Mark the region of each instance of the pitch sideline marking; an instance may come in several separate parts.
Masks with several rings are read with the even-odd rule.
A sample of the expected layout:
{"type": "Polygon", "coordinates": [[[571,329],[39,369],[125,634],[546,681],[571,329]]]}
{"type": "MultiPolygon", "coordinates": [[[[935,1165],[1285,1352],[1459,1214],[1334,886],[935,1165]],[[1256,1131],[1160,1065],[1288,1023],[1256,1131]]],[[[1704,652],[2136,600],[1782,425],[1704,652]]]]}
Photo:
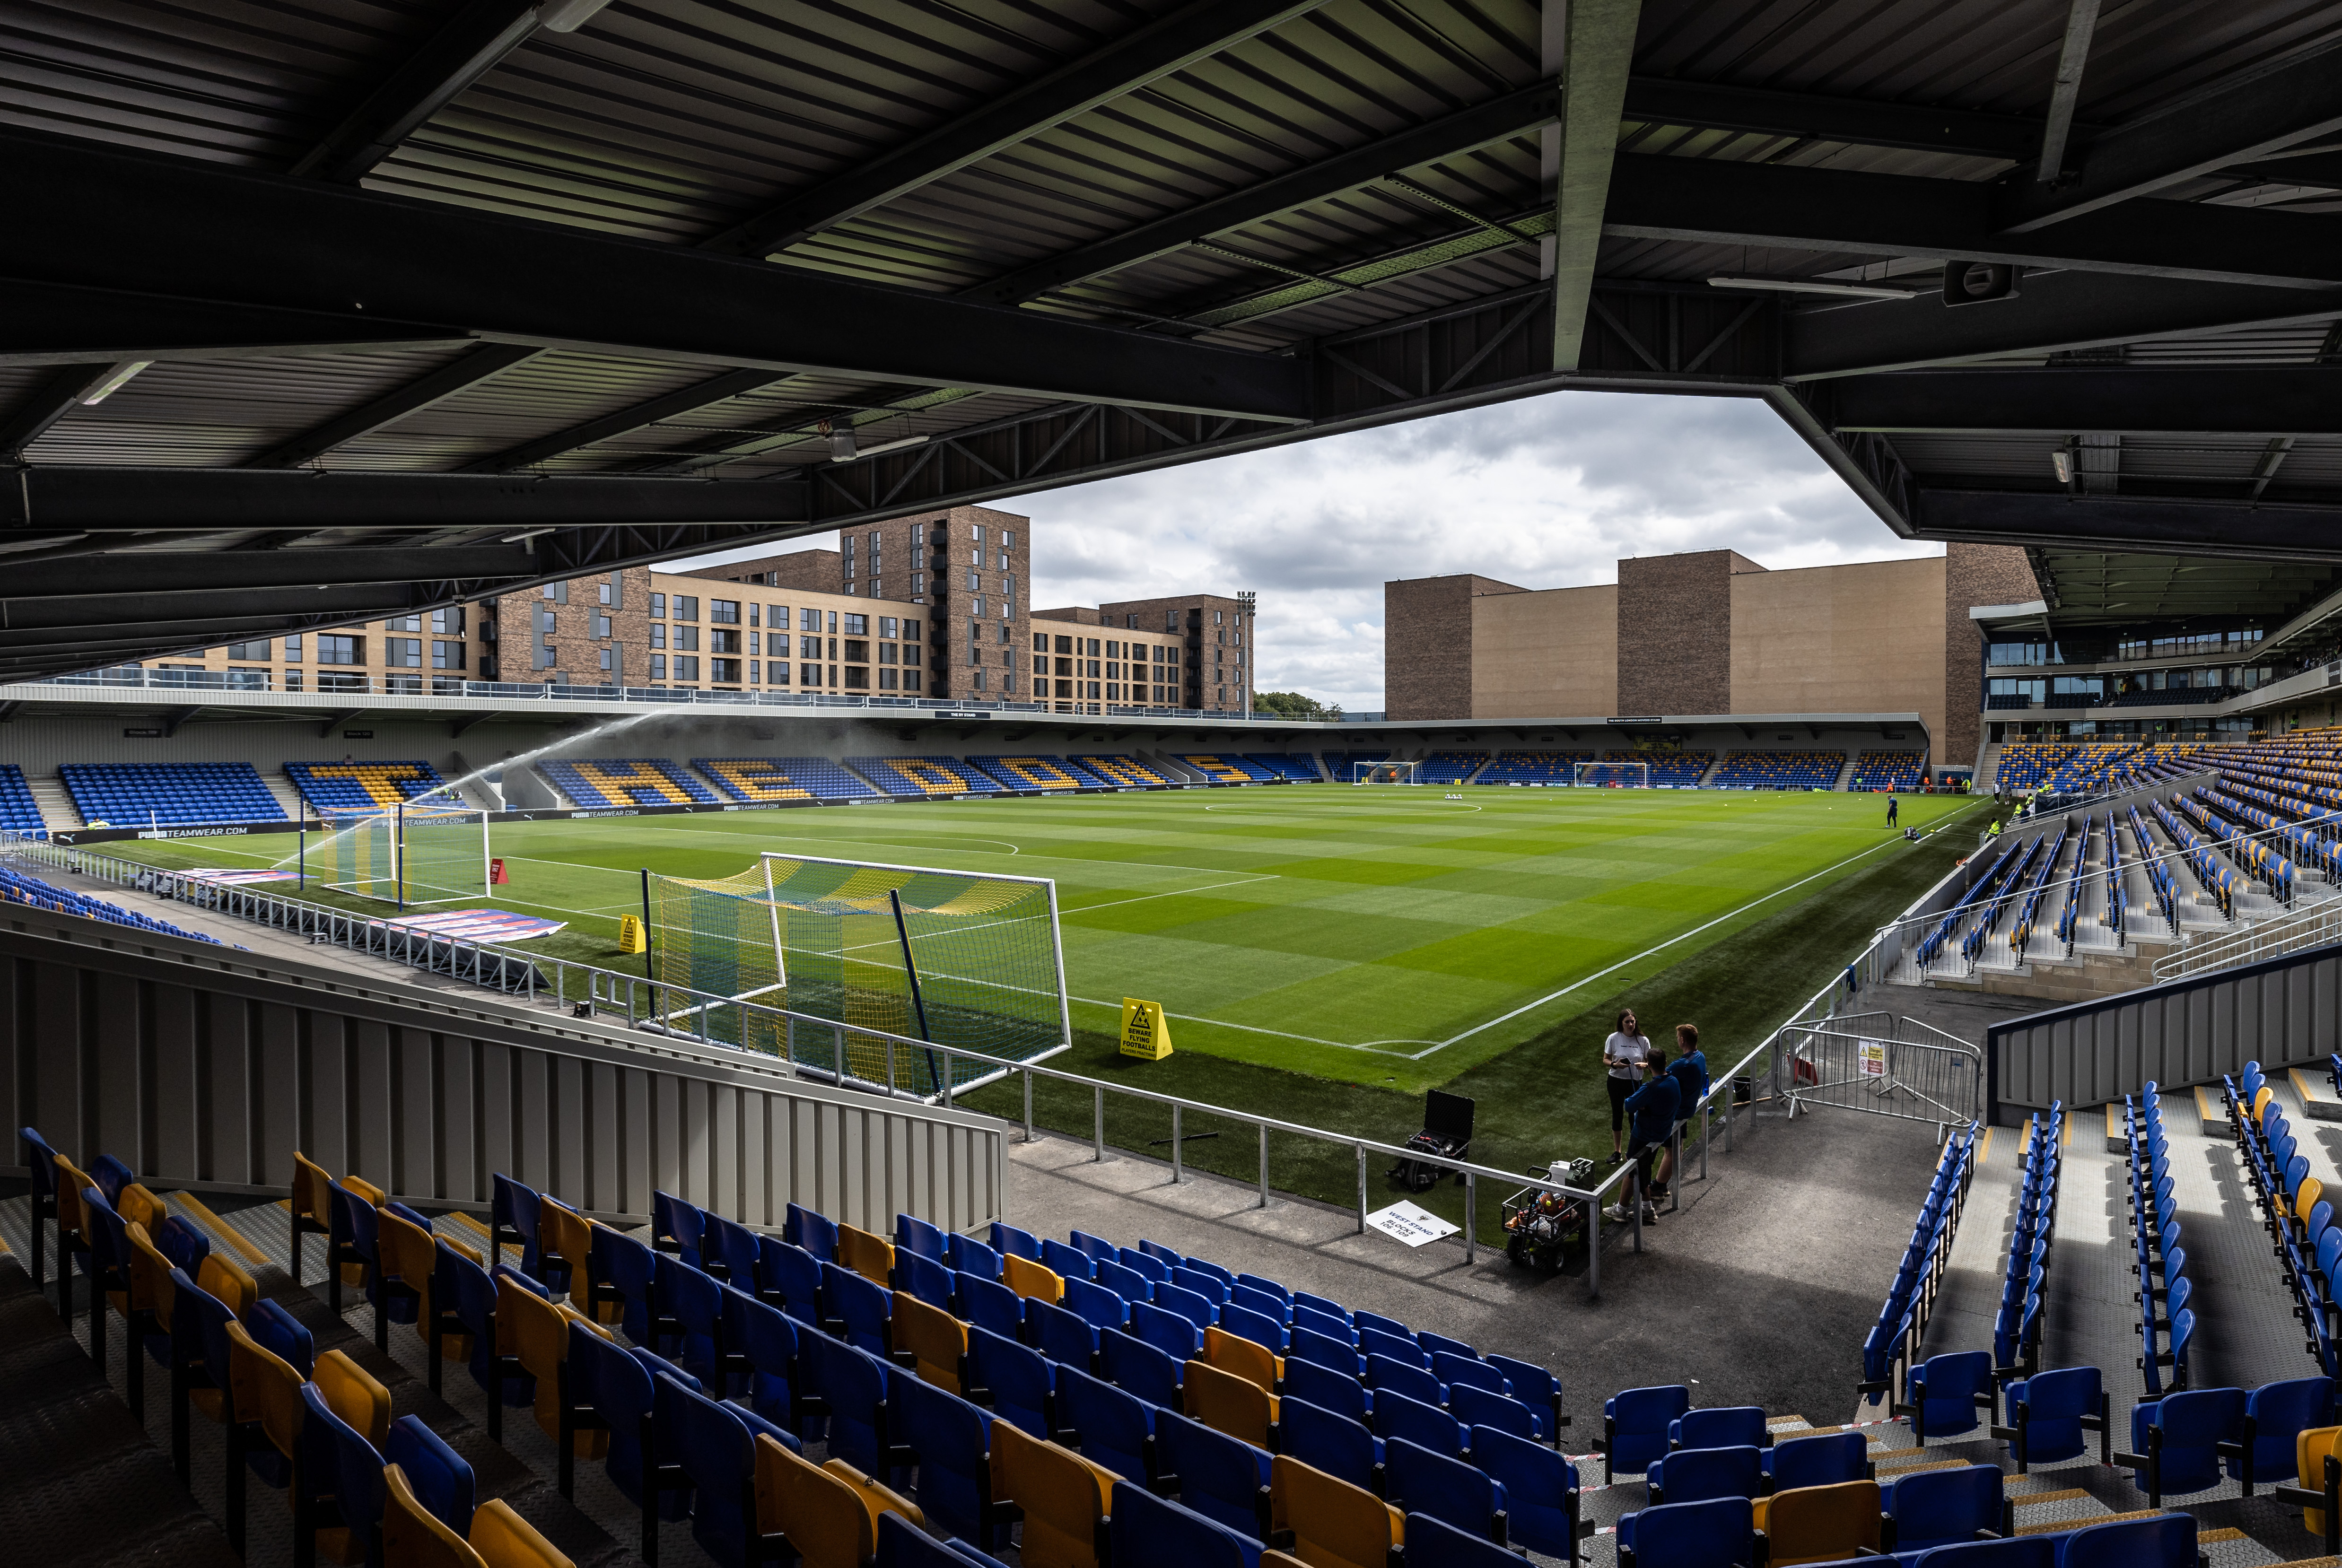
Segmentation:
{"type": "Polygon", "coordinates": [[[1409,1060],[1418,1060],[1536,1009],[1745,913],[1807,884],[1830,874],[1884,848],[1904,841],[1897,835],[1797,881],[1772,891],[1701,925],[1689,929],[1615,964],[1414,1054],[1409,1060]]]}

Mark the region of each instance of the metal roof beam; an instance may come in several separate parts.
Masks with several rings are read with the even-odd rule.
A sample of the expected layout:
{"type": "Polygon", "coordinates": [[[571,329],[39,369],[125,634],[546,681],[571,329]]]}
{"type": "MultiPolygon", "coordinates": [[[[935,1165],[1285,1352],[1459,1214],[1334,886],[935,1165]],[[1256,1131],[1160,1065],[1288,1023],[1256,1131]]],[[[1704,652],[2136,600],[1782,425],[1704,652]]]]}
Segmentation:
{"type": "Polygon", "coordinates": [[[12,596],[0,621],[0,635],[61,629],[88,630],[196,624],[235,627],[255,617],[305,614],[314,616],[372,616],[404,609],[406,596],[389,591],[391,584],[372,584],[238,590],[215,589],[132,594],[67,594],[37,598],[12,596]]]}
{"type": "Polygon", "coordinates": [[[1544,82],[1401,132],[1038,262],[964,292],[964,296],[998,305],[1020,304],[1061,288],[1183,248],[1196,240],[1244,225],[1365,185],[1399,171],[1466,152],[1547,124],[1555,119],[1560,95],[1556,84],[1544,82]]]}
{"type": "Polygon", "coordinates": [[[1554,290],[1552,367],[1558,372],[1576,369],[1586,333],[1607,202],[1614,190],[1613,170],[1642,0],[1569,0],[1566,22],[1566,92],[1559,127],[1553,236],[1544,243],[1541,272],[1554,290]]]}
{"type": "Polygon", "coordinates": [[[2036,170],[2036,180],[2061,185],[2067,178],[2066,159],[2080,85],[2100,8],[2100,0],[2069,0],[2067,21],[2036,170]]]}
{"type": "Polygon", "coordinates": [[[367,319],[348,313],[330,314],[164,297],[159,295],[43,284],[11,278],[0,292],[0,367],[130,361],[309,356],[396,349],[460,349],[475,341],[465,334],[367,319]]]}
{"type": "Polygon", "coordinates": [[[0,133],[0,205],[45,215],[41,225],[0,225],[0,277],[341,315],[352,321],[551,347],[577,347],[709,366],[803,371],[1296,423],[1308,418],[1307,368],[1294,359],[1214,347],[555,225],[55,137],[0,133]]]}
{"type": "Polygon", "coordinates": [[[380,84],[337,127],[291,168],[294,175],[353,185],[393,153],[408,135],[521,45],[539,25],[537,0],[469,0],[425,45],[380,84]]]}
{"type": "Polygon", "coordinates": [[[2118,274],[2294,287],[2342,287],[2342,217],[2142,198],[2073,217],[2038,233],[2000,231],[1992,210],[1997,187],[1981,183],[1703,159],[1619,155],[1603,230],[1613,236],[1775,247],[1827,254],[1990,261],[2118,274]]]}
{"type": "Polygon", "coordinates": [[[2342,130],[2342,45],[2330,45],[2300,55],[2276,69],[2248,74],[2209,92],[2160,105],[2151,117],[2100,133],[2084,150],[2079,176],[2057,185],[2012,184],[1997,193],[1994,228],[2009,235],[2037,232],[2124,204],[2237,163],[2260,158],[2342,130]]]}
{"type": "Polygon", "coordinates": [[[339,446],[381,430],[545,353],[535,346],[492,344],[478,345],[454,361],[350,412],[327,422],[250,460],[246,466],[257,469],[287,469],[298,467],[339,446]]]}
{"type": "Polygon", "coordinates": [[[1924,486],[1917,491],[1914,536],[1928,539],[2135,551],[2149,549],[2182,554],[2342,563],[2342,507],[2249,505],[2213,501],[2157,500],[2032,492],[1961,490],[1924,486]]]}
{"type": "Polygon", "coordinates": [[[2027,275],[2019,298],[1948,308],[1936,295],[1787,312],[1783,369],[1791,381],[1931,366],[1997,356],[2032,355],[2247,328],[2322,321],[2342,312],[2342,290],[2294,290],[2070,271],[2027,275]]]}
{"type": "Polygon", "coordinates": [[[525,545],[436,545],[428,550],[366,548],[301,549],[258,553],[127,552],[12,564],[0,555],[0,624],[5,624],[9,603],[65,593],[87,597],[170,592],[205,592],[295,588],[306,591],[327,585],[412,583],[421,574],[435,580],[527,576],[538,571],[537,556],[525,545]]]}
{"type": "Polygon", "coordinates": [[[2041,145],[2044,122],[2032,117],[1640,76],[1630,78],[1622,111],[1626,120],[1816,141],[2022,161],[2032,158],[2041,145]]]}
{"type": "MultiPolygon", "coordinates": [[[[302,527],[402,527],[537,529],[670,524],[787,524],[807,518],[806,485],[794,478],[724,481],[600,475],[523,478],[365,471],[320,472],[44,464],[25,471],[30,524],[43,529],[140,530],[302,527]]],[[[427,555],[416,554],[415,570],[429,570],[427,555]]]]}
{"type": "Polygon", "coordinates": [[[474,474],[511,473],[665,420],[699,410],[756,391],[783,378],[766,369],[731,372],[555,433],[467,465],[462,472],[474,474]]]}
{"type": "Polygon", "coordinates": [[[15,458],[111,377],[115,370],[115,363],[65,365],[41,382],[5,424],[0,424],[0,460],[15,458]]]}
{"type": "Polygon", "coordinates": [[[728,255],[764,257],[1065,123],[1087,111],[1317,8],[1326,0],[1190,0],[1190,3],[1034,80],[984,101],[978,107],[860,165],[832,175],[702,242],[705,248],[728,255]]]}
{"type": "Polygon", "coordinates": [[[1833,432],[2090,433],[2269,436],[2342,434],[2342,367],[2250,365],[2156,368],[1947,369],[1832,380],[1816,388],[1829,412],[1833,432]]]}

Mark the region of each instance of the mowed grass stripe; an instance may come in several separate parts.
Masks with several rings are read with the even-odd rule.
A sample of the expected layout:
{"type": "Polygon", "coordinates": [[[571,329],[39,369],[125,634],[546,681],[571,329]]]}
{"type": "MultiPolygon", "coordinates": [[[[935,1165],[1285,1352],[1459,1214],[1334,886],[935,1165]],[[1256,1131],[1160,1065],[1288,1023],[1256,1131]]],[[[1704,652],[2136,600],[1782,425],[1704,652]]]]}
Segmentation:
{"type": "MultiPolygon", "coordinates": [[[[1478,790],[1465,803],[1321,786],[1123,796],[1046,797],[813,811],[498,824],[494,844],[515,878],[485,904],[573,922],[539,949],[615,967],[617,918],[634,911],[636,871],[713,879],[747,869],[763,850],[1051,877],[1057,883],[1069,990],[1096,1019],[1130,994],[1159,1001],[1178,1018],[1178,1048],[1370,1083],[1387,1074],[1394,1042],[1406,1055],[1477,1031],[1416,1071],[1436,1078],[1502,1053],[1550,1023],[1535,1014],[1483,1026],[1623,963],[1662,969],[1771,911],[1755,912],[1653,954],[1651,950],[1866,851],[1894,855],[1881,801],[1859,795],[1478,790]]],[[[243,840],[142,843],[141,856],[174,864],[268,864],[243,840]]],[[[1907,799],[1903,820],[1922,826],[1964,803],[1907,799]]]]}

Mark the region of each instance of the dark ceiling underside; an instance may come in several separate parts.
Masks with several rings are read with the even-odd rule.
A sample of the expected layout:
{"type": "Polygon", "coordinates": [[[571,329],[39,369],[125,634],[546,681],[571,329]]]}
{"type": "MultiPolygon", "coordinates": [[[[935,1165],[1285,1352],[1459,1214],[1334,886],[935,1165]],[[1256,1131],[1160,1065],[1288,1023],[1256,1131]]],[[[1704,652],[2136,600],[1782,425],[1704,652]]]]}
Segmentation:
{"type": "Polygon", "coordinates": [[[1035,490],[1569,386],[1763,397],[1901,534],[2021,544],[2096,561],[2200,554],[2271,564],[2342,557],[2342,5],[2279,0],[1576,0],[1552,26],[1533,0],[15,0],[0,18],[0,679],[410,610],[574,573],[1035,490]],[[2017,268],[2014,296],[1947,306],[1946,263],[2017,268]],[[862,455],[837,463],[823,425],[855,432],[862,455]]]}

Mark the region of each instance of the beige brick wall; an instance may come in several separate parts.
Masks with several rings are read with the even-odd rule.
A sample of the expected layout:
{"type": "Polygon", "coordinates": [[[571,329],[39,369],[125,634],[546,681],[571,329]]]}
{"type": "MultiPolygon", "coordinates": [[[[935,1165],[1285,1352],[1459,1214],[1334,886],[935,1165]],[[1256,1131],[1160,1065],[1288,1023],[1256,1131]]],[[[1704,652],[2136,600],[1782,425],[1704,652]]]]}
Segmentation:
{"type": "Polygon", "coordinates": [[[1482,600],[1524,594],[1517,586],[1470,574],[1432,578],[1391,581],[1386,584],[1385,632],[1385,709],[1391,719],[1446,719],[1475,716],[1475,627],[1482,600]]]}
{"type": "Polygon", "coordinates": [[[1928,558],[1735,574],[1731,579],[1731,713],[1917,712],[1926,719],[1931,736],[1944,734],[1944,560],[1928,558]]]}
{"type": "Polygon", "coordinates": [[[1612,584],[1483,595],[1473,600],[1469,714],[1476,718],[1598,716],[1617,713],[1617,588],[1612,584]]]}

